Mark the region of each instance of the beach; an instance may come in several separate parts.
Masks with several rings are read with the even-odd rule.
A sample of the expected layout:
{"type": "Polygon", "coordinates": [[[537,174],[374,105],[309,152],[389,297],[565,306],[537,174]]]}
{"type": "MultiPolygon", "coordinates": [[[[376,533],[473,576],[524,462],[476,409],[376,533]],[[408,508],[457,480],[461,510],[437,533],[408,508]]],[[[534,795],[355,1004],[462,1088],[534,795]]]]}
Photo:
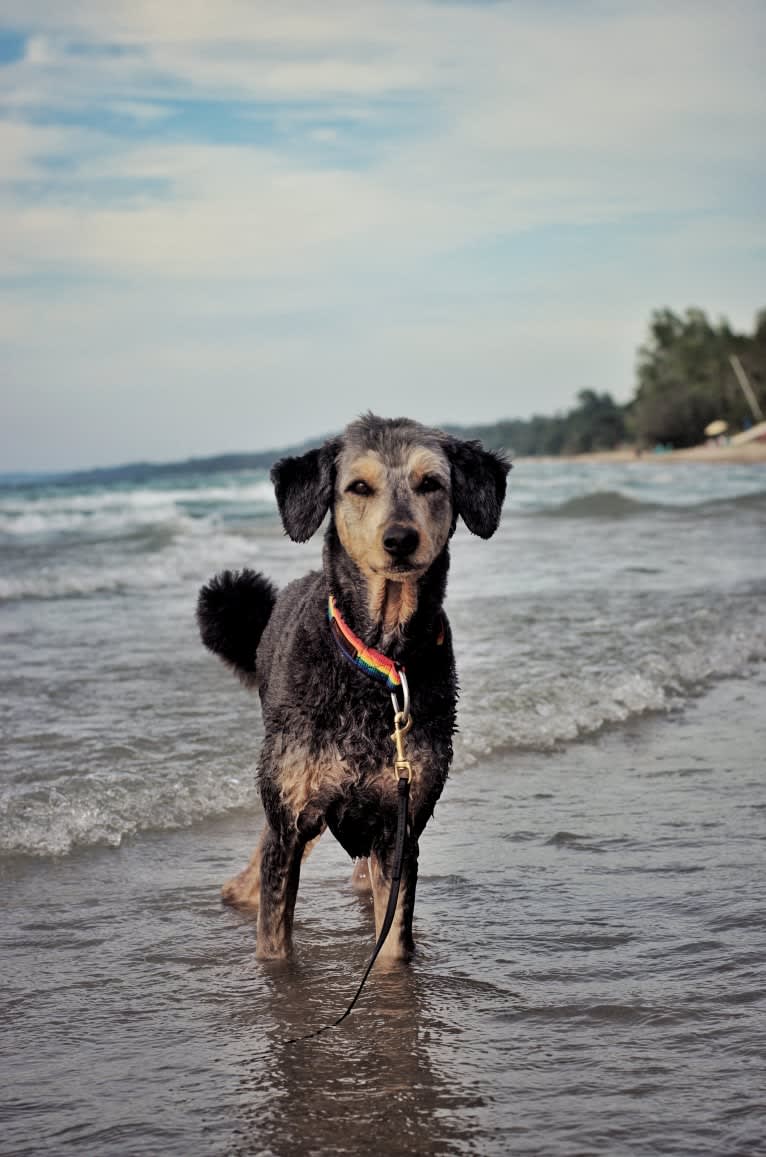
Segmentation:
{"type": "Polygon", "coordinates": [[[457,531],[447,601],[462,688],[453,774],[422,841],[413,965],[375,968],[357,1009],[342,1025],[311,1040],[286,1043],[337,1018],[352,996],[373,946],[371,906],[348,886],[352,863],[327,834],[303,867],[292,961],[257,962],[253,918],[220,905],[219,887],[251,853],[262,822],[255,773],[261,727],[257,703],[199,643],[193,618],[197,587],[221,566],[257,566],[281,584],[319,563],[321,539],[300,547],[285,540],[263,475],[202,476],[143,486],[13,488],[0,493],[0,624],[4,743],[0,759],[0,874],[2,885],[3,1096],[0,1153],[197,1154],[379,1153],[530,1154],[751,1154],[762,1148],[766,1080],[764,794],[766,658],[766,487],[761,466],[652,462],[517,463],[501,530],[488,544],[457,531]]]}
{"type": "MultiPolygon", "coordinates": [[[[704,444],[683,449],[665,450],[658,453],[650,450],[645,450],[639,453],[634,446],[623,447],[613,450],[593,452],[561,457],[557,459],[584,464],[615,464],[639,461],[651,464],[659,461],[664,462],[734,465],[766,465],[766,441],[755,441],[738,445],[726,444],[704,444]]],[[[547,458],[546,461],[554,462],[556,458],[547,458]]]]}

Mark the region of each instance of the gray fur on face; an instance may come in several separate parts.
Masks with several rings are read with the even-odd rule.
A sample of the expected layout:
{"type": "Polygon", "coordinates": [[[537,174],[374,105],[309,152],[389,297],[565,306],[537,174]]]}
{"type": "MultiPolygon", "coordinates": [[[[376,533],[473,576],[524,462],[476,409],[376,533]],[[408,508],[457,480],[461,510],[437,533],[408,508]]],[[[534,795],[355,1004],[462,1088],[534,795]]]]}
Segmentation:
{"type": "MultiPolygon", "coordinates": [[[[342,436],[304,455],[280,460],[271,471],[285,531],[298,542],[314,534],[329,510],[322,569],[286,586],[270,609],[247,615],[251,642],[254,625],[267,620],[246,676],[257,681],[263,709],[265,737],[259,764],[259,783],[267,824],[252,863],[224,889],[228,902],[259,905],[258,955],[283,957],[290,949],[294,905],[304,847],[327,827],[353,857],[369,856],[377,925],[385,905],[396,827],[396,778],[392,770],[392,709],[388,690],[355,667],[337,648],[327,620],[328,595],[332,592],[343,619],[365,645],[382,649],[406,669],[412,697],[413,728],[407,742],[414,771],[411,801],[412,834],[408,842],[397,918],[386,948],[390,955],[407,956],[413,949],[412,924],[419,839],[442,791],[451,761],[457,692],[450,629],[442,608],[449,562],[448,541],[459,515],[472,532],[487,539],[498,526],[509,466],[502,456],[407,419],[385,420],[369,414],[350,424],[342,436]]],[[[233,665],[242,649],[232,644],[232,611],[221,599],[249,599],[268,589],[250,571],[202,589],[198,611],[204,640],[233,665]],[[226,615],[225,631],[217,626],[219,615],[226,615]],[[215,645],[225,636],[227,651],[215,645]]]]}
{"type": "Polygon", "coordinates": [[[452,499],[455,517],[461,516],[469,530],[483,538],[490,538],[498,527],[506,489],[506,478],[510,465],[502,454],[485,450],[479,442],[458,439],[442,431],[405,418],[389,420],[368,414],[347,425],[342,437],[328,440],[322,447],[299,457],[288,457],[277,462],[271,472],[280,512],[286,532],[296,541],[305,541],[318,530],[335,496],[335,484],[339,457],[350,458],[368,451],[376,452],[387,465],[399,465],[407,452],[419,446],[444,455],[450,466],[452,499]]]}

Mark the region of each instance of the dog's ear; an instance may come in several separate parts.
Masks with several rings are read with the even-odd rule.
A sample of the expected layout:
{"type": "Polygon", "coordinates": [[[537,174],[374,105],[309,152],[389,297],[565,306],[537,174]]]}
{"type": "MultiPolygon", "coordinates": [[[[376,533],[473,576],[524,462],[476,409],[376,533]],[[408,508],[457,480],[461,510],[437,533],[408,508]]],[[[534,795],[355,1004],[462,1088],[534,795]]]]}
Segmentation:
{"type": "Polygon", "coordinates": [[[506,489],[506,477],[511,467],[502,452],[485,451],[480,442],[450,439],[445,448],[451,464],[453,504],[455,514],[461,517],[471,532],[485,539],[491,537],[498,527],[506,489]]]}
{"type": "Polygon", "coordinates": [[[270,476],[275,488],[278,507],[286,533],[296,542],[305,542],[318,530],[328,510],[333,498],[335,479],[335,463],[339,447],[338,439],[327,442],[321,447],[298,457],[287,457],[280,460],[272,467],[270,476]]]}

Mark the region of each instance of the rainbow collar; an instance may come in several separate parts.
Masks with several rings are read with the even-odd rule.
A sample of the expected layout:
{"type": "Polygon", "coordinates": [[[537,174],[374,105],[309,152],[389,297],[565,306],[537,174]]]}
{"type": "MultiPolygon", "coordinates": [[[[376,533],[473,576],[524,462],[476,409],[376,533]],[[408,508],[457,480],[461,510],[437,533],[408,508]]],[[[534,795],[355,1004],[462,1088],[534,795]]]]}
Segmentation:
{"type": "Polygon", "coordinates": [[[373,648],[366,646],[344,621],[337,608],[334,596],[329,594],[327,615],[332,634],[342,655],[367,675],[382,683],[392,692],[401,687],[401,680],[397,663],[373,648]]]}

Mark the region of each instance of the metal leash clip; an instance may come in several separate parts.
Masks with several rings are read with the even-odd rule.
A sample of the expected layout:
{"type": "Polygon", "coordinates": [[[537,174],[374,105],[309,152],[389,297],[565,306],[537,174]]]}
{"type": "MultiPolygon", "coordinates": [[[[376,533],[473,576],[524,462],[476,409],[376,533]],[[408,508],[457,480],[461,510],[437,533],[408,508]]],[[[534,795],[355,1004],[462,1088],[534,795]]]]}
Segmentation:
{"type": "Polygon", "coordinates": [[[404,742],[404,738],[412,728],[413,722],[410,712],[410,697],[408,683],[403,670],[399,668],[399,674],[401,681],[403,700],[401,710],[395,692],[391,692],[391,697],[394,710],[394,732],[391,737],[396,747],[397,756],[394,763],[394,775],[397,782],[404,777],[410,783],[413,775],[411,763],[406,757],[404,742]]]}
{"type": "Polygon", "coordinates": [[[411,783],[413,773],[411,763],[406,757],[404,747],[404,736],[412,729],[412,719],[410,715],[405,722],[403,712],[398,712],[395,717],[394,722],[395,731],[391,737],[396,746],[397,752],[397,757],[394,763],[394,775],[397,782],[402,778],[406,778],[411,783]]]}

